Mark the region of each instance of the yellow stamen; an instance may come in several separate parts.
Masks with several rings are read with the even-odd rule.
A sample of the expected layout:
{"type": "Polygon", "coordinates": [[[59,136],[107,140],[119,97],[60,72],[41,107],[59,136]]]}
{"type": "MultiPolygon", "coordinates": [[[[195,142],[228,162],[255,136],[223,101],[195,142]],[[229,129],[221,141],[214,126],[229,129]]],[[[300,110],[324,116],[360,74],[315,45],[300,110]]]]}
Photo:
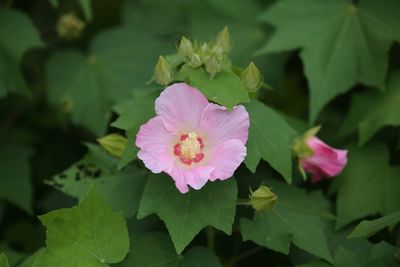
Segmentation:
{"type": "Polygon", "coordinates": [[[184,157],[191,159],[193,159],[201,150],[200,144],[198,140],[197,139],[198,137],[196,133],[192,132],[190,133],[189,133],[187,138],[181,142],[181,155],[184,157]]]}

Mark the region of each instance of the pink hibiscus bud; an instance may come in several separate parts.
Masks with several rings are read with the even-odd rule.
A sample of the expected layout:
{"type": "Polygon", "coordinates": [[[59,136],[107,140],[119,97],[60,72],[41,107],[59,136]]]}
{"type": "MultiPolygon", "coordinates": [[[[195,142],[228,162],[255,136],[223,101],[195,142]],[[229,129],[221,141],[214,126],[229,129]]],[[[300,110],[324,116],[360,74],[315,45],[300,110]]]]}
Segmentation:
{"type": "Polygon", "coordinates": [[[308,130],[304,135],[304,136],[296,140],[292,148],[296,156],[299,156],[299,168],[305,178],[305,172],[311,173],[311,181],[314,183],[318,182],[325,177],[330,178],[340,174],[347,163],[347,150],[342,150],[333,148],[326,144],[315,136],[319,130],[320,126],[308,130]]]}
{"type": "Polygon", "coordinates": [[[177,188],[182,194],[188,192],[189,186],[197,190],[203,187],[208,181],[223,180],[232,177],[235,171],[243,161],[247,152],[245,144],[248,138],[249,116],[244,106],[240,105],[229,111],[224,107],[208,102],[207,98],[196,89],[184,83],[178,83],[167,87],[155,101],[156,116],[141,126],[136,138],[136,146],[140,148],[138,156],[153,173],[159,173],[163,172],[169,174],[174,181],[177,188]]]}

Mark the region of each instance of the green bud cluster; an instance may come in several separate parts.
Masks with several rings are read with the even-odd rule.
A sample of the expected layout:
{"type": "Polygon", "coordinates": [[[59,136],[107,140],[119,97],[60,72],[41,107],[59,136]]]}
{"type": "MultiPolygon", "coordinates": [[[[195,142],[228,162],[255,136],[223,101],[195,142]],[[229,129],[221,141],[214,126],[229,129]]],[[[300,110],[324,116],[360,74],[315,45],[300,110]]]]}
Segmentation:
{"type": "Polygon", "coordinates": [[[71,40],[79,38],[86,25],[83,21],[78,18],[74,13],[68,13],[63,15],[58,19],[57,26],[57,32],[60,38],[68,40],[71,40]]]}

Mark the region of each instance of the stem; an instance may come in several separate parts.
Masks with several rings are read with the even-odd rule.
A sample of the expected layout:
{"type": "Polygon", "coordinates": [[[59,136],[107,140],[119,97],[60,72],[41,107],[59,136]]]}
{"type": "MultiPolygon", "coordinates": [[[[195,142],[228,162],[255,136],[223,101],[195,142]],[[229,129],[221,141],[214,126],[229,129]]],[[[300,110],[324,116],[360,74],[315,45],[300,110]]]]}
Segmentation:
{"type": "Polygon", "coordinates": [[[237,262],[247,257],[257,253],[265,249],[264,248],[264,247],[259,246],[244,252],[233,258],[226,264],[226,267],[234,267],[237,262]]]}
{"type": "Polygon", "coordinates": [[[215,229],[213,227],[209,226],[206,228],[207,242],[207,246],[211,249],[209,250],[215,251],[215,229]]]}
{"type": "Polygon", "coordinates": [[[239,205],[245,206],[249,206],[251,205],[249,200],[247,199],[238,199],[236,204],[239,205]]]}

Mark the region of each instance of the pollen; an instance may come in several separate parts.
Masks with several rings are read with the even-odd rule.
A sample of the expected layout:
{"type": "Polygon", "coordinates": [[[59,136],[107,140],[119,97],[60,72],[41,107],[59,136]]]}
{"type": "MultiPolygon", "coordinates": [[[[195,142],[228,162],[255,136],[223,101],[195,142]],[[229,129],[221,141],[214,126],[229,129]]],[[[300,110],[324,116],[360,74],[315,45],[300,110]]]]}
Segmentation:
{"type": "Polygon", "coordinates": [[[197,163],[201,161],[204,157],[202,151],[204,147],[203,141],[195,132],[189,132],[191,133],[180,135],[180,142],[174,145],[173,150],[174,155],[179,157],[181,162],[187,165],[191,165],[193,163],[197,163]]]}

